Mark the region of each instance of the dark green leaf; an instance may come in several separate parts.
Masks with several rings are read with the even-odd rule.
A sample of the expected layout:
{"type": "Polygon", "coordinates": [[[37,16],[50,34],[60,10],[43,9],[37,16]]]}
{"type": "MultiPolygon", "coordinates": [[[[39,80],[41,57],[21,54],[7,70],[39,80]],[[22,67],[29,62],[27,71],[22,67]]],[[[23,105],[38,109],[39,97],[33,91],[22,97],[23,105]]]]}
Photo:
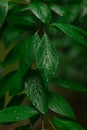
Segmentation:
{"type": "Polygon", "coordinates": [[[25,89],[27,93],[27,95],[28,95],[30,100],[36,109],[40,111],[41,113],[46,114],[47,112],[47,108],[48,110],[46,95],[46,91],[41,78],[38,73],[34,72],[32,73],[31,73],[29,78],[26,82],[25,85],[25,89]]]}
{"type": "Polygon", "coordinates": [[[0,123],[8,122],[12,122],[17,121],[24,120],[30,117],[32,117],[38,115],[38,112],[34,109],[30,107],[24,106],[16,106],[12,107],[9,107],[4,109],[0,111],[0,123]]]}
{"type": "MultiPolygon", "coordinates": [[[[21,80],[20,80],[20,76],[18,72],[13,72],[7,75],[3,79],[1,79],[0,84],[1,87],[0,87],[0,97],[4,95],[6,91],[8,91],[9,89],[12,89],[12,92],[14,92],[14,90],[13,89],[15,89],[17,92],[21,87],[20,87],[21,86],[21,80]],[[12,89],[12,88],[14,88],[12,89]]],[[[12,94],[12,93],[11,93],[12,94]]]]}
{"type": "Polygon", "coordinates": [[[10,80],[9,78],[9,81],[7,85],[9,86],[9,92],[10,96],[14,96],[15,95],[19,92],[22,91],[23,87],[22,80],[22,76],[20,72],[16,72],[10,80]]]}
{"type": "Polygon", "coordinates": [[[62,7],[65,11],[63,16],[58,18],[57,21],[61,23],[71,23],[75,21],[76,19],[76,17],[77,19],[81,10],[82,4],[83,3],[79,3],[77,4],[73,4],[62,7]]]}
{"type": "Polygon", "coordinates": [[[25,28],[28,29],[28,26],[29,27],[37,25],[37,22],[35,17],[31,15],[23,15],[19,16],[15,15],[9,15],[6,20],[7,20],[8,24],[12,26],[17,26],[19,29],[19,27],[22,28],[26,29],[25,28]],[[27,28],[26,28],[26,27],[27,27],[27,28]]]}
{"type": "Polygon", "coordinates": [[[26,126],[21,126],[15,129],[16,130],[30,130],[29,125],[24,125],[26,126]]]}
{"type": "Polygon", "coordinates": [[[12,43],[17,42],[20,37],[22,36],[23,32],[22,30],[16,29],[12,27],[8,26],[5,30],[3,34],[3,40],[5,47],[9,47],[12,43]]]}
{"type": "Polygon", "coordinates": [[[0,110],[4,108],[5,102],[5,95],[1,97],[0,98],[0,110]]]}
{"type": "Polygon", "coordinates": [[[17,95],[12,97],[12,98],[7,105],[7,107],[16,105],[20,105],[21,103],[24,99],[26,95],[27,94],[20,94],[22,95],[17,95]]]}
{"type": "Polygon", "coordinates": [[[73,111],[71,107],[64,97],[61,96],[57,94],[50,92],[49,91],[48,98],[48,105],[51,110],[55,112],[64,116],[71,117],[69,118],[74,118],[75,120],[75,117],[73,111]]]}
{"type": "Polygon", "coordinates": [[[2,64],[4,68],[5,67],[19,60],[20,52],[20,46],[22,45],[18,45],[15,47],[10,51],[9,51],[4,60],[2,64]]]}
{"type": "Polygon", "coordinates": [[[5,18],[7,14],[8,8],[8,1],[6,0],[0,0],[0,29],[3,24],[5,19],[5,18]]]}
{"type": "Polygon", "coordinates": [[[39,44],[38,48],[36,52],[36,60],[37,66],[40,71],[43,78],[45,82],[48,82],[52,77],[55,73],[57,69],[58,65],[58,55],[53,45],[51,44],[49,39],[47,35],[45,33],[40,43],[39,44]]]}
{"type": "Polygon", "coordinates": [[[53,26],[60,29],[61,30],[66,34],[68,35],[74,40],[82,44],[87,46],[87,42],[85,38],[84,39],[83,35],[80,34],[85,31],[81,29],[79,29],[79,28],[72,25],[60,23],[53,23],[52,26],[53,26]],[[81,30],[82,30],[82,31],[81,32],[81,30]]]}
{"type": "Polygon", "coordinates": [[[21,72],[21,73],[25,73],[27,69],[29,69],[33,62],[35,58],[35,54],[38,44],[40,40],[38,35],[37,34],[33,35],[33,36],[28,38],[22,45],[21,47],[20,58],[19,68],[21,72]]]}
{"type": "Polygon", "coordinates": [[[59,130],[86,130],[80,126],[80,125],[75,122],[72,122],[67,120],[54,117],[52,120],[53,124],[59,128],[59,130]]]}
{"type": "Polygon", "coordinates": [[[86,88],[85,88],[80,84],[73,81],[68,80],[60,78],[58,79],[59,78],[55,78],[53,81],[58,85],[62,87],[67,88],[72,90],[79,91],[83,92],[86,91],[86,88]]]}
{"type": "Polygon", "coordinates": [[[29,9],[33,12],[35,16],[41,20],[41,21],[45,23],[49,23],[51,19],[51,14],[50,10],[46,4],[39,2],[31,2],[33,3],[29,4],[29,9]]]}

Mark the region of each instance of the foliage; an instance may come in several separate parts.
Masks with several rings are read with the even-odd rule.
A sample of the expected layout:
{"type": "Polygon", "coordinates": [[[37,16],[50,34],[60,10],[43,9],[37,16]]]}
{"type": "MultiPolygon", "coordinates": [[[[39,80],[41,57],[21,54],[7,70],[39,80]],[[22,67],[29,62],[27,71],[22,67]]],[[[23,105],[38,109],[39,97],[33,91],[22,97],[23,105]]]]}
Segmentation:
{"type": "Polygon", "coordinates": [[[0,64],[4,68],[13,64],[17,62],[18,66],[14,69],[6,74],[1,76],[0,83],[0,103],[2,99],[4,101],[5,94],[9,91],[9,95],[13,96],[12,98],[5,107],[1,102],[0,113],[0,123],[11,123],[28,119],[30,123],[24,126],[16,128],[18,130],[31,130],[37,120],[41,117],[42,119],[42,128],[45,129],[43,125],[44,117],[49,123],[54,130],[60,129],[61,130],[66,130],[64,129],[71,130],[85,130],[78,123],[72,108],[66,99],[59,94],[54,92],[50,91],[50,82],[56,84],[60,87],[64,87],[64,88],[82,92],[87,90],[81,84],[62,78],[56,74],[59,64],[61,60],[60,53],[57,48],[62,46],[56,41],[58,40],[62,43],[61,36],[65,41],[64,37],[69,37],[67,38],[76,43],[73,46],[87,47],[87,31],[81,28],[74,22],[78,19],[83,18],[81,11],[84,6],[86,6],[85,2],[81,0],[76,0],[78,1],[72,0],[38,0],[38,2],[35,0],[21,0],[23,1],[17,0],[0,0],[0,35],[4,46],[6,50],[9,50],[4,59],[0,64]],[[26,96],[29,101],[29,105],[20,105],[26,96]],[[49,110],[53,111],[58,117],[51,117],[49,110]],[[31,120],[34,119],[36,120],[31,120]]]}

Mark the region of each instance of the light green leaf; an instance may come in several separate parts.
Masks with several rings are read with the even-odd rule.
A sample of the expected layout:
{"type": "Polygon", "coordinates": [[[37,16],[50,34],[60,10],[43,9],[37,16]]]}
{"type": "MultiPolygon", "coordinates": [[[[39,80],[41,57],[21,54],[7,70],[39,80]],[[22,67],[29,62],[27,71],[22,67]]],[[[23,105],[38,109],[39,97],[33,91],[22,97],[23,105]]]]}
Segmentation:
{"type": "Polygon", "coordinates": [[[52,120],[53,124],[59,128],[59,130],[86,130],[80,126],[80,125],[75,122],[73,122],[63,119],[54,117],[52,120]]]}
{"type": "Polygon", "coordinates": [[[39,72],[32,72],[34,73],[30,72],[30,76],[28,80],[26,81],[25,85],[25,89],[27,93],[27,97],[28,95],[31,102],[37,110],[39,110],[41,113],[46,114],[47,112],[48,107],[47,102],[46,95],[46,91],[42,80],[38,73],[39,72]]]}
{"type": "Polygon", "coordinates": [[[37,49],[39,41],[40,41],[40,39],[37,33],[27,39],[22,45],[21,47],[20,58],[19,68],[21,73],[23,74],[24,73],[29,69],[33,62],[35,58],[35,53],[37,49]]]}
{"type": "Polygon", "coordinates": [[[61,16],[63,16],[66,12],[65,8],[56,4],[51,4],[50,6],[51,10],[52,10],[57,14],[61,16]]]}
{"type": "Polygon", "coordinates": [[[0,29],[3,24],[5,19],[5,18],[7,14],[8,8],[8,1],[6,0],[0,0],[0,29]]]}
{"type": "Polygon", "coordinates": [[[50,42],[49,38],[48,38],[47,34],[44,34],[40,43],[39,44],[38,48],[36,52],[36,60],[37,66],[40,71],[43,78],[45,82],[48,82],[52,77],[55,73],[57,69],[58,65],[58,56],[57,52],[54,47],[50,42]]]}
{"type": "Polygon", "coordinates": [[[77,91],[81,91],[82,92],[87,91],[86,88],[85,88],[80,84],[73,81],[68,80],[60,78],[58,78],[60,79],[57,78],[53,79],[53,81],[54,82],[58,85],[65,88],[77,91]]]}
{"type": "Polygon", "coordinates": [[[51,19],[51,12],[48,6],[45,4],[41,2],[33,2],[29,4],[29,8],[37,18],[39,18],[42,22],[47,23],[49,23],[51,19]]]}
{"type": "Polygon", "coordinates": [[[26,106],[12,106],[14,107],[9,107],[4,109],[0,111],[0,123],[9,122],[19,121],[24,120],[30,117],[32,117],[38,115],[38,112],[34,109],[30,107],[26,106]]]}
{"type": "Polygon", "coordinates": [[[62,31],[69,36],[74,40],[82,44],[87,46],[87,42],[85,38],[84,39],[83,35],[80,34],[85,34],[82,32],[86,32],[84,30],[80,29],[79,28],[72,25],[60,23],[53,23],[52,26],[58,28],[62,31]],[[81,32],[81,30],[82,30],[82,31],[81,32]]]}
{"type": "Polygon", "coordinates": [[[74,118],[75,120],[75,116],[73,111],[71,107],[65,98],[59,95],[52,92],[49,92],[48,97],[48,107],[53,111],[64,116],[71,117],[69,118],[74,118]]]}

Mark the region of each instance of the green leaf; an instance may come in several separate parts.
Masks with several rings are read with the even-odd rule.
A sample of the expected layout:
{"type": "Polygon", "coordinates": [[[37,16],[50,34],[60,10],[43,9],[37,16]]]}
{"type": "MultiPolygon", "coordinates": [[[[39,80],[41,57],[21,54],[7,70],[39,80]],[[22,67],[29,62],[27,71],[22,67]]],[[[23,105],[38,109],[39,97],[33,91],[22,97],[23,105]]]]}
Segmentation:
{"type": "Polygon", "coordinates": [[[53,26],[60,29],[62,31],[69,36],[74,40],[82,44],[87,46],[87,42],[85,38],[84,39],[83,35],[80,35],[84,33],[82,32],[86,32],[85,31],[79,28],[72,25],[60,23],[53,23],[52,26],[53,26]],[[81,32],[81,30],[82,30],[82,31],[81,32]]]}
{"type": "Polygon", "coordinates": [[[19,15],[21,16],[13,15],[9,15],[6,20],[7,22],[10,26],[14,26],[15,28],[15,26],[21,29],[23,28],[24,29],[28,29],[28,27],[35,26],[36,26],[38,21],[37,21],[35,16],[31,15],[25,15],[27,14],[23,15],[19,15]]]}
{"type": "Polygon", "coordinates": [[[22,76],[20,72],[19,71],[17,72],[13,75],[14,76],[10,78],[12,79],[9,79],[7,86],[9,86],[9,94],[10,96],[14,96],[15,95],[21,91],[22,91],[23,87],[22,80],[22,76]]]}
{"type": "Polygon", "coordinates": [[[31,71],[29,79],[28,78],[25,84],[25,89],[27,93],[27,97],[28,95],[31,102],[37,110],[39,110],[41,113],[46,114],[47,112],[48,107],[47,102],[46,95],[46,91],[42,80],[38,73],[39,72],[35,72],[34,70],[33,74],[31,71]]]}
{"type": "Polygon", "coordinates": [[[53,81],[54,82],[58,85],[65,88],[77,91],[81,91],[82,92],[87,91],[86,88],[85,88],[80,84],[73,81],[68,80],[60,78],[58,78],[60,79],[57,78],[53,79],[53,81]]]}
{"type": "Polygon", "coordinates": [[[18,41],[18,40],[22,35],[24,31],[17,29],[16,29],[12,27],[8,26],[5,30],[3,34],[3,42],[6,48],[8,47],[13,43],[18,41]]]}
{"type": "Polygon", "coordinates": [[[63,119],[54,117],[52,120],[53,124],[59,128],[59,130],[86,130],[80,126],[80,125],[75,122],[73,122],[63,119]]]}
{"type": "Polygon", "coordinates": [[[63,16],[61,17],[62,16],[58,17],[57,21],[60,23],[73,23],[78,17],[80,13],[82,7],[82,3],[77,3],[79,4],[72,4],[62,7],[65,11],[63,16]]]}
{"type": "Polygon", "coordinates": [[[3,67],[5,67],[19,60],[20,54],[20,46],[22,45],[19,44],[11,50],[9,51],[4,60],[2,64],[3,67]]]}
{"type": "Polygon", "coordinates": [[[27,39],[22,45],[21,47],[20,58],[19,68],[21,73],[25,73],[27,70],[28,69],[29,69],[33,62],[35,58],[35,53],[37,49],[38,44],[40,40],[40,39],[37,33],[27,39]]]}
{"type": "Polygon", "coordinates": [[[52,44],[51,44],[49,39],[47,35],[45,34],[44,34],[42,39],[40,43],[39,44],[38,48],[36,52],[36,60],[37,66],[40,71],[43,78],[45,82],[48,82],[52,77],[55,73],[57,69],[58,65],[58,56],[57,52],[52,44]]]}
{"type": "Polygon", "coordinates": [[[51,10],[55,12],[57,14],[61,16],[63,16],[66,12],[65,8],[56,4],[50,4],[50,6],[51,10]]]}
{"type": "Polygon", "coordinates": [[[45,4],[41,2],[33,2],[29,4],[29,8],[37,18],[38,18],[44,23],[49,23],[51,19],[51,12],[48,6],[45,4]]]}
{"type": "Polygon", "coordinates": [[[0,29],[3,24],[5,19],[5,18],[7,14],[8,8],[8,4],[7,0],[0,0],[0,29]]]}
{"type": "Polygon", "coordinates": [[[0,111],[0,123],[9,122],[19,121],[24,120],[30,117],[32,117],[38,115],[38,112],[34,109],[30,107],[24,106],[15,106],[13,107],[9,107],[4,109],[0,111]]]}
{"type": "Polygon", "coordinates": [[[21,126],[15,129],[16,130],[30,130],[29,125],[24,125],[26,126],[21,126]]]}
{"type": "Polygon", "coordinates": [[[55,112],[64,116],[71,117],[69,118],[74,118],[75,120],[75,117],[73,111],[71,107],[65,98],[59,95],[52,92],[49,92],[48,97],[48,105],[49,109],[50,109],[55,112]]]}
{"type": "Polygon", "coordinates": [[[4,77],[4,78],[0,80],[0,87],[1,85],[0,90],[0,97],[4,95],[7,91],[11,89],[12,91],[12,92],[11,94],[12,96],[12,93],[13,93],[21,89],[21,81],[19,73],[16,71],[14,72],[12,72],[4,77]],[[15,91],[13,90],[15,89],[15,91]]]}

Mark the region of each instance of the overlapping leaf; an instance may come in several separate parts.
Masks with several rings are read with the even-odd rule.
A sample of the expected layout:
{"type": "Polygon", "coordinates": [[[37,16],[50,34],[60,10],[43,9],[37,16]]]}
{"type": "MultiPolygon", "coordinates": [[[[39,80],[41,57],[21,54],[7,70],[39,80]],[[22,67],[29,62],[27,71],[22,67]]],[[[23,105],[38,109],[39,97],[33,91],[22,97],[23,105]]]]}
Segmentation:
{"type": "Polygon", "coordinates": [[[30,107],[26,106],[12,106],[14,107],[9,107],[4,109],[0,111],[0,123],[8,122],[12,122],[17,121],[28,119],[30,117],[32,117],[38,115],[38,112],[34,109],[30,107]]]}
{"type": "Polygon", "coordinates": [[[87,42],[85,38],[84,39],[83,35],[80,34],[84,34],[87,35],[87,33],[84,33],[85,31],[79,28],[72,25],[61,23],[54,23],[51,25],[59,29],[69,36],[74,40],[82,44],[87,46],[87,42]]]}
{"type": "Polygon", "coordinates": [[[28,5],[24,7],[26,8],[24,8],[20,11],[25,11],[30,9],[36,17],[40,19],[41,21],[45,23],[49,23],[51,19],[51,12],[47,5],[41,2],[32,2],[28,5]]]}
{"type": "Polygon", "coordinates": [[[28,70],[35,58],[35,53],[37,49],[39,42],[40,39],[39,38],[38,34],[36,34],[34,35],[33,36],[28,38],[22,45],[21,47],[20,58],[19,68],[22,73],[22,74],[26,72],[27,70],[27,68],[28,70]]]}
{"type": "Polygon", "coordinates": [[[43,78],[45,82],[48,82],[52,77],[55,73],[57,69],[58,65],[58,55],[54,47],[51,43],[47,35],[45,33],[44,36],[42,38],[40,44],[39,42],[38,50],[36,52],[36,60],[37,66],[40,71],[43,78]]]}
{"type": "Polygon", "coordinates": [[[42,80],[38,74],[39,73],[34,72],[32,73],[31,74],[28,80],[26,81],[25,85],[25,89],[27,93],[27,95],[28,95],[31,102],[37,110],[39,110],[41,113],[46,114],[47,112],[48,107],[47,102],[46,95],[46,91],[43,83],[42,80]]]}
{"type": "Polygon", "coordinates": [[[7,14],[8,8],[8,1],[6,0],[0,0],[0,29],[3,24],[5,19],[5,18],[7,14]]]}

